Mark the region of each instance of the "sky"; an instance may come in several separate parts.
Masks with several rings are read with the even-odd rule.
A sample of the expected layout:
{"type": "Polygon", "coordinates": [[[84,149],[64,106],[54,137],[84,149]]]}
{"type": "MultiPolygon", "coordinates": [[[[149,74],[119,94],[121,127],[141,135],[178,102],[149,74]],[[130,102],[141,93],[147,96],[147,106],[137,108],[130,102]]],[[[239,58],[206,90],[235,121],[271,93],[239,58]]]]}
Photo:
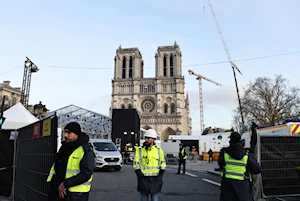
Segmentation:
{"type": "MultiPolygon", "coordinates": [[[[218,86],[203,80],[204,118],[205,126],[231,128],[233,110],[237,107],[237,97],[232,70],[229,64],[210,10],[206,0],[166,0],[162,1],[154,0],[133,0],[129,1],[117,0],[113,1],[87,0],[44,1],[22,0],[8,1],[0,0],[0,82],[10,80],[13,87],[22,87],[23,67],[26,55],[41,69],[38,73],[32,75],[29,104],[37,104],[40,100],[50,110],[55,110],[70,104],[76,105],[108,116],[111,99],[114,58],[117,49],[121,44],[123,48],[138,47],[142,54],[145,66],[144,77],[155,77],[155,53],[158,46],[173,45],[176,40],[181,49],[183,57],[183,74],[185,78],[185,91],[189,94],[192,120],[192,135],[199,135],[200,125],[200,113],[198,81],[192,76],[187,73],[189,69],[218,82],[223,86],[218,86]],[[79,67],[74,69],[64,67],[79,67]]],[[[211,0],[232,58],[244,75],[236,74],[241,94],[246,86],[260,76],[275,78],[275,74],[280,74],[290,80],[290,85],[299,86],[297,78],[300,73],[299,63],[300,59],[300,28],[299,24],[300,14],[299,10],[300,0],[259,0],[247,1],[229,0],[225,1],[211,0]],[[263,59],[245,60],[264,56],[272,56],[263,59]],[[271,55],[286,54],[282,56],[271,55]]]]}

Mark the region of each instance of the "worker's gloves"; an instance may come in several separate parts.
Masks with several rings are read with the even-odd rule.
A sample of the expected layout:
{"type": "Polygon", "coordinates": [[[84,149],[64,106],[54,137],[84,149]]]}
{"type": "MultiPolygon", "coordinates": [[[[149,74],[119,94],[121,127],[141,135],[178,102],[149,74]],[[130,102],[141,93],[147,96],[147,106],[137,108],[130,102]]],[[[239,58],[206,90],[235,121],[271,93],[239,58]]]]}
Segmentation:
{"type": "Polygon", "coordinates": [[[135,171],[135,172],[138,178],[140,179],[144,178],[144,176],[140,169],[136,170],[135,171]]]}

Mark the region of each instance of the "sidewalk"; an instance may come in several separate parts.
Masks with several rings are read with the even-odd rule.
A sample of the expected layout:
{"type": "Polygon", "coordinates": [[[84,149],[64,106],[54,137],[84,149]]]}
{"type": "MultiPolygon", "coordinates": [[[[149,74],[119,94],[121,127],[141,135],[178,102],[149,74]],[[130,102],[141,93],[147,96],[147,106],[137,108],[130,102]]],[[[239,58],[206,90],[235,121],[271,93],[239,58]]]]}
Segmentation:
{"type": "MultiPolygon", "coordinates": [[[[208,163],[208,161],[199,161],[195,162],[187,161],[186,166],[186,170],[189,171],[193,171],[205,173],[208,173],[216,175],[220,175],[222,173],[219,171],[214,171],[216,170],[214,169],[219,167],[217,163],[217,161],[215,161],[212,163],[208,163]]],[[[173,168],[178,168],[178,165],[167,165],[168,167],[173,168]]]]}

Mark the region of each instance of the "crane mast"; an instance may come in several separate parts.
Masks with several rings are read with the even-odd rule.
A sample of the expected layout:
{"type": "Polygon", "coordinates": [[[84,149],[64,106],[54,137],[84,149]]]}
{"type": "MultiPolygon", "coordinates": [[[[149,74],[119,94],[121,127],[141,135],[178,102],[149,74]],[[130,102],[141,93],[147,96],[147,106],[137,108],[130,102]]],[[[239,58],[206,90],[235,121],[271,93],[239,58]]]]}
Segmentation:
{"type": "Polygon", "coordinates": [[[210,82],[215,84],[219,86],[223,86],[221,84],[210,79],[199,74],[194,73],[194,71],[190,70],[188,70],[189,74],[192,75],[196,76],[198,78],[196,78],[199,82],[199,93],[200,109],[200,134],[202,134],[204,130],[204,114],[203,97],[202,83],[202,79],[203,79],[210,82]]]}
{"type": "Polygon", "coordinates": [[[214,19],[220,37],[225,51],[228,58],[228,60],[232,68],[235,82],[237,95],[239,104],[240,111],[242,123],[244,124],[244,119],[243,115],[241,102],[239,93],[238,84],[236,76],[235,69],[242,75],[241,71],[239,69],[233,61],[232,61],[229,50],[228,48],[224,37],[220,26],[217,19],[215,12],[210,0],[208,0],[208,3],[214,19]]]}

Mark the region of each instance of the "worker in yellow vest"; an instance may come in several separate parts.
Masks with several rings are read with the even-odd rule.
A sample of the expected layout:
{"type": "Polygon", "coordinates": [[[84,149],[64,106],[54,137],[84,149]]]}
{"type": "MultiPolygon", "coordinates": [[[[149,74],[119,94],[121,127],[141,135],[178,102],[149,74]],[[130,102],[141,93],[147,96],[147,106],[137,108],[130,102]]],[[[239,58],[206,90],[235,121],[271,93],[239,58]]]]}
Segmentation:
{"type": "Polygon", "coordinates": [[[86,134],[81,132],[81,128],[79,124],[75,122],[71,122],[65,126],[64,133],[65,141],[63,142],[52,167],[46,182],[50,182],[50,190],[48,196],[48,201],[88,201],[88,198],[91,187],[92,177],[93,179],[92,173],[93,175],[95,157],[94,152],[91,150],[88,142],[89,138],[86,134]]]}
{"type": "Polygon", "coordinates": [[[140,193],[140,201],[148,201],[149,196],[152,201],[159,201],[159,193],[161,190],[163,183],[162,178],[163,180],[163,175],[166,168],[166,163],[164,155],[163,149],[156,146],[155,143],[155,139],[157,139],[157,135],[156,131],[152,129],[148,129],[144,134],[145,138],[145,142],[144,142],[143,146],[136,147],[135,155],[134,160],[134,164],[133,164],[138,180],[138,190],[140,193]]]}
{"type": "Polygon", "coordinates": [[[180,143],[179,147],[180,145],[178,156],[178,162],[179,162],[178,166],[178,170],[176,174],[180,174],[181,168],[181,163],[183,166],[183,171],[182,175],[186,174],[185,173],[185,169],[187,156],[184,146],[183,148],[183,143],[180,143]]]}
{"type": "Polygon", "coordinates": [[[232,132],[230,136],[230,147],[222,149],[218,159],[218,164],[222,170],[222,174],[221,191],[220,201],[252,201],[252,194],[251,177],[249,173],[253,174],[257,174],[261,173],[261,168],[256,159],[254,154],[246,150],[242,147],[241,138],[240,134],[236,132],[232,132]]]}

